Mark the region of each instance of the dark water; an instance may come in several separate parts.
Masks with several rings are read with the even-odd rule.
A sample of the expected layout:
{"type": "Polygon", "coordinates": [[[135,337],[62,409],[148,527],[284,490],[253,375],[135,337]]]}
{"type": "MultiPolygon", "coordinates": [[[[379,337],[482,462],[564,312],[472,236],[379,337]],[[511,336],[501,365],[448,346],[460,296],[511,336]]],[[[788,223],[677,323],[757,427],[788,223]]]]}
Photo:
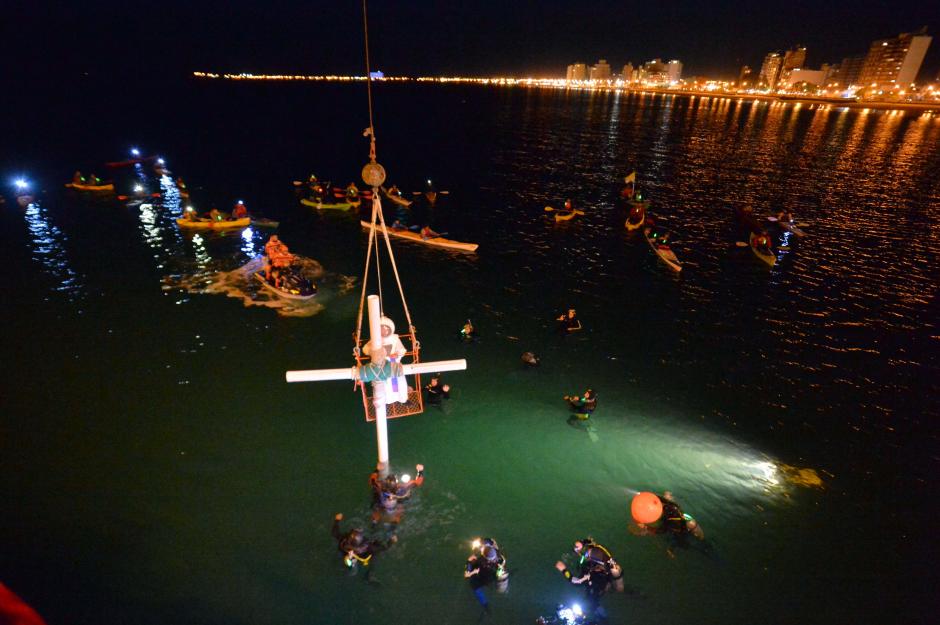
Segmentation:
{"type": "MultiPolygon", "coordinates": [[[[84,85],[15,102],[2,123],[4,181],[23,173],[45,192],[24,212],[9,198],[2,214],[4,390],[0,438],[0,578],[54,623],[476,623],[481,612],[460,574],[473,537],[492,534],[506,550],[512,573],[508,595],[491,594],[493,623],[525,623],[581,596],[552,567],[578,537],[593,534],[623,563],[629,592],[604,598],[612,623],[930,623],[937,551],[932,529],[937,466],[940,198],[940,117],[721,100],[432,86],[378,86],[376,97],[379,159],[405,190],[429,177],[448,194],[434,216],[436,229],[481,245],[476,256],[396,244],[397,261],[426,360],[467,357],[469,370],[446,376],[456,389],[446,407],[390,423],[392,464],[399,470],[426,463],[428,480],[408,512],[394,548],[376,559],[373,585],[345,574],[328,529],[334,512],[365,522],[376,439],[350,383],[286,385],[284,370],[348,366],[366,242],[354,215],[316,213],[295,203],[289,182],[313,171],[342,185],[355,178],[367,155],[364,89],[360,86],[191,84],[116,91],[84,85]],[[160,154],[188,181],[200,211],[244,199],[253,210],[282,221],[278,233],[321,277],[321,293],[311,308],[280,310],[238,270],[259,252],[268,232],[186,236],[175,227],[178,197],[137,207],[71,196],[60,187],[76,168],[103,174],[102,161],[121,159],[132,144],[160,154]],[[671,489],[705,529],[710,551],[683,549],[670,559],[663,541],[629,534],[628,492],[671,489]],[[675,276],[624,228],[617,181],[634,168],[656,214],[679,235],[674,247],[685,269],[675,276]],[[745,203],[766,215],[788,206],[808,232],[767,269],[739,241],[729,206],[745,203]],[[601,404],[588,429],[569,427],[561,395],[596,388],[601,404]],[[550,319],[568,305],[577,307],[586,330],[561,340],[550,319]],[[570,197],[587,212],[575,222],[555,225],[542,209],[570,197]],[[464,346],[455,333],[470,316],[483,340],[464,346]],[[529,349],[542,356],[539,370],[522,370],[518,355],[529,349]]],[[[403,318],[384,265],[386,309],[403,318]]]]}

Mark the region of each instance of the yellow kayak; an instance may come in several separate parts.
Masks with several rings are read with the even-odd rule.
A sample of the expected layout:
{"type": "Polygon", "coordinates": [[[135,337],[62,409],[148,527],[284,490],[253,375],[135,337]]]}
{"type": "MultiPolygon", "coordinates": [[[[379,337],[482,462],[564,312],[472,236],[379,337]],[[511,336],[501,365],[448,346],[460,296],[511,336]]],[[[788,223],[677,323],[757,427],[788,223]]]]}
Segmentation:
{"type": "Polygon", "coordinates": [[[113,183],[99,185],[95,185],[75,183],[66,183],[65,187],[81,191],[103,192],[104,191],[114,191],[114,187],[113,183]]]}
{"type": "Polygon", "coordinates": [[[197,229],[219,230],[238,229],[248,227],[251,222],[250,216],[242,219],[230,220],[213,220],[202,218],[195,220],[179,218],[176,222],[180,228],[197,229]]]}
{"type": "Polygon", "coordinates": [[[554,214],[554,218],[556,222],[563,221],[567,221],[572,220],[575,216],[580,215],[584,215],[584,212],[578,209],[575,209],[569,212],[565,213],[558,212],[554,214]]]}

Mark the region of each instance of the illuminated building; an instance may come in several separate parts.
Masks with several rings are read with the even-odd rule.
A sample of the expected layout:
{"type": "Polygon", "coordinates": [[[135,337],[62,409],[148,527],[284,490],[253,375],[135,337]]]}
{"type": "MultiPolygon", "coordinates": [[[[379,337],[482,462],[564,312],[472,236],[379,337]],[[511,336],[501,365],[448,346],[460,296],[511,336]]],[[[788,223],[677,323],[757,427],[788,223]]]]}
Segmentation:
{"type": "Polygon", "coordinates": [[[566,79],[570,81],[582,81],[587,80],[588,76],[587,69],[587,65],[583,63],[574,63],[576,64],[569,65],[567,69],[566,79]]]}
{"type": "Polygon", "coordinates": [[[605,59],[600,59],[597,64],[593,65],[590,70],[590,80],[609,80],[611,77],[611,70],[609,65],[605,59]]]}
{"type": "Polygon", "coordinates": [[[643,64],[639,70],[639,80],[650,84],[667,84],[669,80],[669,66],[660,59],[656,58],[643,64]]]}
{"type": "Polygon", "coordinates": [[[752,76],[752,70],[750,66],[744,65],[741,69],[739,73],[738,80],[738,86],[742,88],[749,86],[753,77],[752,76]]]}
{"type": "Polygon", "coordinates": [[[632,63],[628,63],[623,66],[622,74],[622,78],[624,82],[632,82],[634,79],[634,69],[632,63]]]}
{"type": "Polygon", "coordinates": [[[762,64],[758,80],[759,86],[766,89],[773,89],[776,85],[783,59],[779,52],[771,52],[766,55],[762,64]]]}
{"type": "Polygon", "coordinates": [[[859,84],[859,80],[865,60],[865,55],[845,57],[840,63],[831,67],[828,75],[825,80],[825,86],[846,89],[859,84]]]}
{"type": "Polygon", "coordinates": [[[932,38],[922,31],[916,34],[902,33],[897,38],[877,40],[872,43],[862,68],[859,82],[865,89],[890,89],[896,87],[906,87],[914,82],[932,38]]]}
{"type": "Polygon", "coordinates": [[[683,65],[679,60],[672,60],[667,63],[667,81],[671,84],[677,83],[681,77],[683,65]]]}
{"type": "Polygon", "coordinates": [[[777,85],[782,88],[790,88],[794,86],[803,83],[819,86],[823,84],[827,71],[822,69],[818,70],[812,70],[801,68],[797,68],[789,71],[787,76],[780,79],[777,85]]]}
{"type": "Polygon", "coordinates": [[[784,53],[783,59],[778,78],[775,84],[782,83],[789,83],[789,76],[792,71],[804,67],[806,59],[806,48],[799,44],[784,53]]]}

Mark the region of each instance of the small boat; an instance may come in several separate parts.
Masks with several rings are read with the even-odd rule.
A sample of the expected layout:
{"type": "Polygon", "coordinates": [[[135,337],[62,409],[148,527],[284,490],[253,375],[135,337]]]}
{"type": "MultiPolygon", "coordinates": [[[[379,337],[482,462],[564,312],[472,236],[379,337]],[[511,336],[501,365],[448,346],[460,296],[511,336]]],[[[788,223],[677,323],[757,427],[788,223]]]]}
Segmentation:
{"type": "MultiPolygon", "coordinates": [[[[390,236],[397,237],[432,246],[468,252],[474,252],[478,249],[478,244],[461,242],[448,239],[439,236],[437,237],[424,238],[418,233],[403,229],[386,228],[390,236]]],[[[359,221],[364,229],[371,229],[371,223],[364,221],[359,221]]]]}
{"type": "Polygon", "coordinates": [[[667,243],[658,241],[660,234],[653,231],[653,228],[648,227],[644,229],[644,237],[650,246],[660,259],[676,272],[680,272],[682,268],[676,256],[667,243]]]}
{"type": "Polygon", "coordinates": [[[301,275],[298,271],[291,269],[286,275],[282,277],[282,285],[278,287],[264,277],[264,271],[259,271],[254,273],[254,277],[267,289],[284,298],[298,300],[307,300],[313,297],[317,294],[317,289],[316,285],[306,278],[301,275]]]}
{"type": "Polygon", "coordinates": [[[299,202],[303,205],[318,209],[329,210],[348,210],[354,206],[353,204],[347,201],[334,203],[320,201],[313,199],[302,198],[299,202]]]}
{"type": "Polygon", "coordinates": [[[179,218],[176,222],[180,228],[193,229],[220,230],[239,229],[247,227],[251,224],[251,219],[247,217],[246,218],[231,220],[213,220],[206,218],[201,218],[196,220],[179,218]]]}
{"type": "Polygon", "coordinates": [[[398,194],[392,193],[387,189],[385,187],[381,187],[382,195],[389,200],[395,204],[407,207],[411,205],[413,201],[407,200],[398,194]]]}
{"type": "Polygon", "coordinates": [[[755,256],[767,264],[771,267],[775,266],[777,258],[770,247],[770,237],[765,232],[757,233],[752,232],[749,236],[749,245],[755,256]]]}
{"type": "Polygon", "coordinates": [[[279,222],[271,219],[255,217],[251,217],[251,226],[270,228],[275,228],[279,227],[279,222]]]}
{"type": "Polygon", "coordinates": [[[584,212],[578,209],[574,209],[568,212],[556,212],[554,215],[554,220],[557,222],[566,221],[570,221],[576,216],[580,215],[584,216],[584,212]]]}
{"type": "Polygon", "coordinates": [[[797,236],[801,237],[806,235],[806,233],[796,225],[794,221],[781,220],[773,216],[769,216],[765,219],[770,222],[775,224],[782,229],[788,231],[797,236]]]}
{"type": "Polygon", "coordinates": [[[633,231],[638,229],[646,223],[646,209],[649,203],[647,202],[635,202],[625,222],[625,228],[629,231],[633,231]]]}
{"type": "Polygon", "coordinates": [[[106,166],[110,168],[118,168],[132,165],[147,162],[153,161],[157,160],[158,156],[149,156],[145,157],[138,157],[130,159],[124,161],[110,162],[105,163],[106,166]]]}
{"type": "Polygon", "coordinates": [[[114,187],[113,183],[102,184],[98,185],[71,182],[64,185],[65,187],[80,191],[97,192],[114,192],[114,187]]]}

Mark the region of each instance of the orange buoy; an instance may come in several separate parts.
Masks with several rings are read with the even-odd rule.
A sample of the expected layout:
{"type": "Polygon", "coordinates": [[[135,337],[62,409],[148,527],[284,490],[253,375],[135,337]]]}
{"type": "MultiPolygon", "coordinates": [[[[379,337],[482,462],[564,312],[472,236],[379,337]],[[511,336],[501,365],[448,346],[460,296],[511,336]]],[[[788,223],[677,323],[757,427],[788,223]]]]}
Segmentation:
{"type": "Polygon", "coordinates": [[[654,523],[659,520],[662,515],[663,510],[662,503],[659,497],[651,492],[640,492],[632,498],[631,507],[631,513],[633,518],[637,523],[650,524],[654,523]]]}

